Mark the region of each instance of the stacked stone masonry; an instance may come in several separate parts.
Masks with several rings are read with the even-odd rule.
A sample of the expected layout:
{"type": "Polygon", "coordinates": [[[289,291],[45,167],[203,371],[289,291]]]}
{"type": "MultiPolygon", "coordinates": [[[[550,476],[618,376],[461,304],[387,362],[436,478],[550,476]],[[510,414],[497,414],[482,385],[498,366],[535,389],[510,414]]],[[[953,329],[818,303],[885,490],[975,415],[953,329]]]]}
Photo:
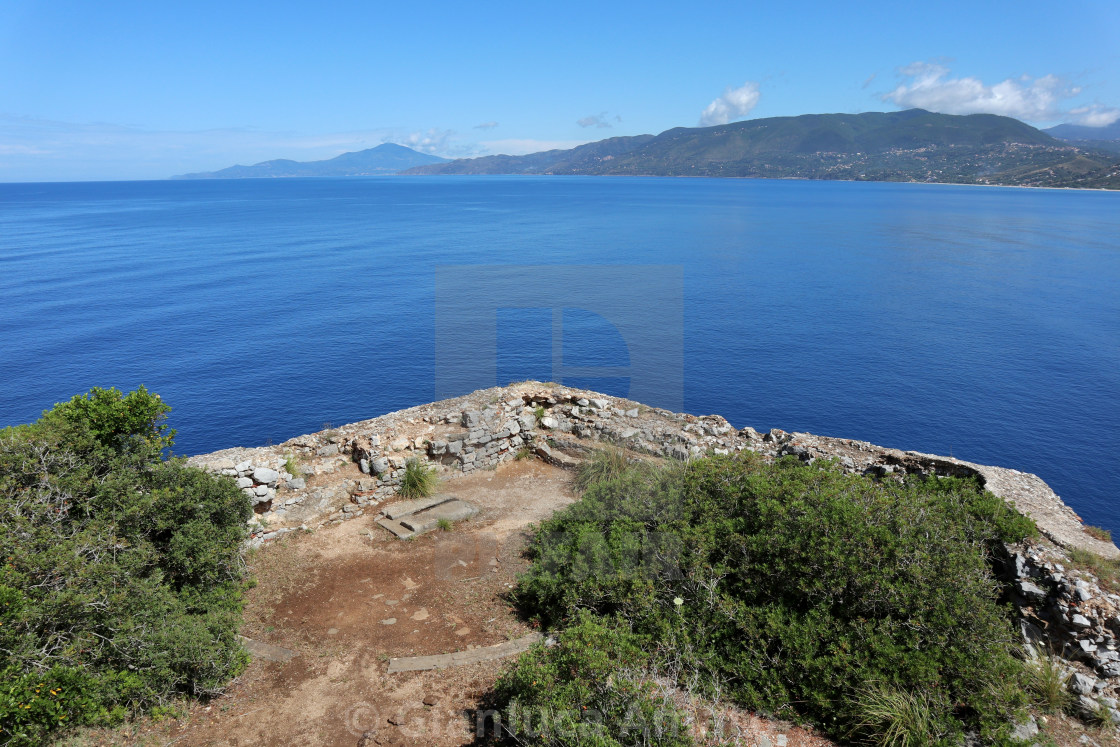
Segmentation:
{"type": "Polygon", "coordinates": [[[981,477],[986,487],[1032,517],[1046,537],[1062,547],[1078,547],[1108,558],[1120,558],[1120,549],[1085,534],[1080,518],[1037,476],[1011,469],[974,464],[956,459],[881,447],[862,441],[772,430],[761,433],[750,427],[738,429],[718,415],[698,416],[676,413],[589,391],[530,382],[473,393],[302,436],[274,446],[230,449],[190,458],[191,463],[231,476],[253,497],[257,513],[253,520],[256,538],[275,536],[277,532],[353,518],[394,495],[408,459],[418,459],[438,467],[442,477],[450,478],[495,466],[527,452],[562,466],[573,466],[583,454],[609,443],[655,457],[683,460],[710,453],[727,454],[752,450],[769,459],[791,454],[805,461],[834,457],[850,472],[887,474],[898,472],[981,477]],[[291,475],[285,467],[293,463],[300,474],[291,475]]]}

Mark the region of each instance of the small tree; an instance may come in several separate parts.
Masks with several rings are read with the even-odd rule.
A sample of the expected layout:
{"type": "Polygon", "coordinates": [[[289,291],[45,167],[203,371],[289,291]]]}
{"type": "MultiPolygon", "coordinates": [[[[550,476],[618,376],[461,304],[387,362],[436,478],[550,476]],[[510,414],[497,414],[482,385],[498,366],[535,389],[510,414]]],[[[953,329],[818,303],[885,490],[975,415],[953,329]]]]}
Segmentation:
{"type": "Polygon", "coordinates": [[[0,430],[0,584],[0,743],[41,744],[50,731],[72,724],[108,723],[179,694],[199,696],[219,692],[225,682],[241,670],[247,659],[237,640],[245,569],[239,553],[252,507],[232,481],[163,457],[174,437],[164,422],[169,406],[142,388],[124,395],[115,389],[95,389],[47,411],[37,423],[0,430]]]}

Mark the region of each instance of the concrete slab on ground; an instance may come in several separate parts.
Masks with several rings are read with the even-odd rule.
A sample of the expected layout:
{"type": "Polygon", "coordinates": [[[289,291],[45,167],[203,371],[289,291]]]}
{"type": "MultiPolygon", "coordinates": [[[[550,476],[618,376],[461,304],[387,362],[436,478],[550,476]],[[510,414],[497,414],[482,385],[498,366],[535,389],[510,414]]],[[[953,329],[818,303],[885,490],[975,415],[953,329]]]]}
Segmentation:
{"type": "Polygon", "coordinates": [[[467,519],[478,513],[478,509],[474,506],[461,500],[456,499],[422,511],[414,513],[400,519],[400,524],[418,534],[434,530],[443,522],[454,522],[467,519]]]}
{"type": "Polygon", "coordinates": [[[517,639],[491,646],[444,654],[414,657],[391,658],[387,669],[389,673],[430,670],[469,664],[514,656],[528,650],[533,645],[544,638],[541,633],[532,633],[517,639]]]}
{"type": "Polygon", "coordinates": [[[298,652],[263,642],[240,636],[241,642],[245,650],[249,652],[252,658],[281,663],[285,663],[294,658],[300,656],[298,652]]]}
{"type": "Polygon", "coordinates": [[[479,509],[472,504],[452,496],[439,496],[435,497],[400,502],[386,508],[376,522],[399,538],[404,539],[435,530],[440,526],[441,522],[456,522],[470,518],[477,514],[479,509]]]}
{"type": "Polygon", "coordinates": [[[394,520],[398,520],[402,517],[422,511],[456,499],[454,496],[436,496],[431,497],[398,502],[386,507],[383,512],[387,518],[394,520]]]}

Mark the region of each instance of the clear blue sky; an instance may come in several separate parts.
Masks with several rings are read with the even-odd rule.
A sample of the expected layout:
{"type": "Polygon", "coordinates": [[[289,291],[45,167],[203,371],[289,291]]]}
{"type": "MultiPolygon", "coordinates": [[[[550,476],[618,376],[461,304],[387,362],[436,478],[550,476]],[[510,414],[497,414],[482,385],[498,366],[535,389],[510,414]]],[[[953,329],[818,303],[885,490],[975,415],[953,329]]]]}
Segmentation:
{"type": "Polygon", "coordinates": [[[277,158],[316,160],[390,141],[447,156],[527,152],[599,139],[737,119],[825,112],[883,111],[917,106],[952,113],[993,111],[1046,127],[1066,120],[1099,125],[1120,118],[1120,3],[1115,0],[902,3],[898,2],[629,2],[507,3],[431,2],[410,6],[377,2],[89,2],[85,0],[6,0],[0,4],[0,181],[144,179],[277,158]]]}

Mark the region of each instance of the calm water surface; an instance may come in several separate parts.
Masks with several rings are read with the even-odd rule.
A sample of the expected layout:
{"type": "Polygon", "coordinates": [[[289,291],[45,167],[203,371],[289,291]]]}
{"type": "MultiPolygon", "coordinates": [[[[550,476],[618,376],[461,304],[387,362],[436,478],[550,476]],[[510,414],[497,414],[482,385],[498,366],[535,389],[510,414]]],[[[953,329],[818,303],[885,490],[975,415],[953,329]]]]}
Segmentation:
{"type": "MultiPolygon", "coordinates": [[[[0,425],[31,421],[52,404],[95,386],[149,387],[172,405],[179,453],[198,453],[235,445],[258,445],[428,401],[434,395],[434,279],[443,265],[680,265],[684,276],[684,406],[689,413],[721,413],[737,426],[811,431],[1037,472],[1089,522],[1120,530],[1120,194],[940,186],[748,180],[511,177],[390,178],[0,185],[0,425]]],[[[551,313],[540,309],[502,310],[498,316],[498,381],[550,377],[551,313]]],[[[564,363],[626,365],[628,351],[615,330],[591,314],[565,310],[564,363]]],[[[626,382],[598,381],[614,394],[626,395],[626,382]]]]}

